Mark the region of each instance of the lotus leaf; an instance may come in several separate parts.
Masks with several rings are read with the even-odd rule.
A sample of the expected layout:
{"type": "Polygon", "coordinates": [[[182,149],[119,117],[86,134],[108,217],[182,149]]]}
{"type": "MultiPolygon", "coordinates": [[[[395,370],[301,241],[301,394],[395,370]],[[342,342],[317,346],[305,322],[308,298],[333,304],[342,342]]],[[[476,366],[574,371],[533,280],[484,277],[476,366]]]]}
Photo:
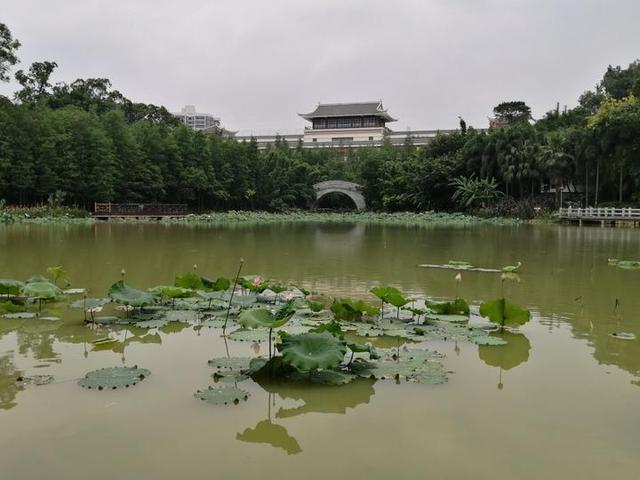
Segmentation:
{"type": "Polygon", "coordinates": [[[282,353],[283,361],[287,364],[301,370],[306,371],[316,369],[329,369],[334,368],[342,362],[346,353],[346,344],[327,332],[322,333],[308,333],[297,335],[286,336],[278,347],[278,350],[282,353]]]}
{"type": "Polygon", "coordinates": [[[441,303],[429,301],[425,302],[428,308],[435,313],[441,315],[468,315],[470,310],[469,306],[465,300],[459,298],[451,302],[441,302],[441,303]]]}
{"type": "Polygon", "coordinates": [[[311,370],[307,372],[303,372],[298,370],[295,370],[287,374],[286,378],[292,381],[310,382],[325,385],[330,385],[335,386],[347,384],[358,378],[358,376],[350,373],[334,370],[311,370]]]}
{"type": "Polygon", "coordinates": [[[378,307],[372,306],[361,300],[356,301],[349,299],[335,299],[332,304],[330,309],[334,314],[336,319],[340,320],[355,321],[360,321],[364,315],[369,316],[373,316],[378,315],[380,311],[378,307]]]}
{"type": "Polygon", "coordinates": [[[446,264],[441,265],[433,264],[421,264],[417,267],[426,268],[446,269],[457,270],[472,271],[476,272],[491,273],[497,273],[501,272],[501,270],[489,268],[477,267],[464,265],[446,264]]]}
{"type": "Polygon", "coordinates": [[[85,377],[79,380],[78,383],[83,388],[103,390],[104,389],[114,389],[132,386],[143,380],[150,375],[150,370],[135,367],[110,367],[97,370],[87,373],[85,377]]]}
{"type": "Polygon", "coordinates": [[[222,318],[217,318],[213,317],[205,320],[201,323],[202,328],[203,327],[212,328],[223,328],[225,323],[224,319],[222,318]]]}
{"type": "Polygon", "coordinates": [[[24,287],[24,283],[17,280],[9,279],[0,279],[0,295],[10,296],[8,295],[17,296],[20,292],[20,290],[24,287]]]}
{"type": "Polygon", "coordinates": [[[134,307],[141,307],[155,303],[157,297],[154,294],[130,287],[121,280],[112,285],[108,293],[109,296],[114,302],[134,307]]]}
{"type": "Polygon", "coordinates": [[[391,287],[375,287],[370,290],[373,294],[385,303],[387,303],[399,308],[409,303],[409,300],[405,298],[402,294],[397,288],[391,287]]]}
{"type": "Polygon", "coordinates": [[[63,291],[63,294],[68,295],[72,295],[85,294],[87,290],[84,288],[68,288],[63,291]]]}
{"type": "Polygon", "coordinates": [[[58,298],[63,295],[61,289],[47,281],[42,282],[32,282],[25,285],[22,290],[22,295],[27,297],[40,299],[43,300],[52,300],[58,298]]]}
{"type": "Polygon", "coordinates": [[[360,376],[367,378],[404,380],[417,383],[436,384],[444,383],[447,379],[446,374],[441,363],[432,360],[438,356],[433,352],[416,350],[408,350],[404,349],[398,359],[388,353],[380,360],[363,364],[365,368],[358,367],[356,373],[360,376]]]}
{"type": "Polygon", "coordinates": [[[69,307],[75,309],[89,309],[99,307],[104,305],[110,302],[110,298],[88,298],[79,300],[69,303],[69,307]]]}
{"type": "Polygon", "coordinates": [[[168,310],[162,313],[164,319],[169,322],[173,322],[192,323],[198,322],[200,318],[198,312],[190,310],[168,310]]]}
{"type": "Polygon", "coordinates": [[[279,319],[269,310],[260,308],[261,309],[255,309],[247,310],[241,313],[236,322],[243,327],[248,328],[277,328],[287,323],[293,314],[293,312],[279,319]]]}
{"type": "Polygon", "coordinates": [[[35,275],[27,279],[25,283],[34,283],[49,282],[49,279],[41,275],[35,275]]]}
{"type": "Polygon", "coordinates": [[[51,278],[56,285],[59,280],[64,280],[68,282],[68,273],[64,270],[62,266],[53,266],[55,267],[50,267],[46,269],[47,273],[51,278]]]}
{"type": "Polygon", "coordinates": [[[432,320],[455,323],[464,323],[469,321],[469,317],[465,315],[441,314],[443,315],[435,314],[429,314],[425,316],[427,319],[432,320]]]}
{"type": "Polygon", "coordinates": [[[37,313],[29,312],[15,312],[11,313],[8,313],[3,315],[4,318],[11,319],[30,319],[35,318],[37,317],[37,313]]]}
{"type": "Polygon", "coordinates": [[[616,266],[623,269],[628,269],[635,270],[640,269],[640,261],[639,261],[620,260],[615,263],[615,267],[616,266]]]}
{"type": "MultiPolygon", "coordinates": [[[[262,342],[268,341],[269,337],[269,330],[255,329],[247,329],[241,328],[231,332],[227,337],[231,340],[238,341],[262,342]]],[[[272,339],[276,337],[272,334],[272,339]]]]}
{"type": "Polygon", "coordinates": [[[231,286],[231,282],[229,279],[222,277],[217,278],[215,281],[210,279],[206,277],[201,277],[201,280],[205,288],[212,291],[223,291],[228,290],[231,286]]]}
{"type": "Polygon", "coordinates": [[[530,311],[518,305],[501,298],[496,300],[484,302],[480,305],[479,311],[481,316],[489,318],[489,320],[502,326],[507,325],[523,325],[530,320],[530,311]]]}
{"type": "Polygon", "coordinates": [[[149,289],[150,292],[156,295],[168,298],[186,298],[194,296],[194,291],[188,288],[184,288],[175,286],[160,285],[149,289]]]}
{"type": "Polygon", "coordinates": [[[95,323],[105,325],[120,323],[118,322],[121,320],[119,317],[113,316],[96,316],[92,318],[92,322],[95,323]]]}
{"type": "Polygon", "coordinates": [[[237,404],[242,400],[247,400],[249,396],[249,393],[243,390],[233,387],[216,388],[210,387],[205,390],[198,390],[194,395],[194,397],[214,405],[220,405],[237,404]]]}
{"type": "Polygon", "coordinates": [[[164,326],[168,324],[169,320],[163,318],[159,319],[153,319],[140,321],[135,323],[136,327],[147,329],[159,328],[164,326]]]}
{"type": "Polygon", "coordinates": [[[238,371],[245,370],[249,368],[252,357],[225,357],[221,358],[215,358],[208,361],[209,365],[219,370],[223,370],[238,371]]]}
{"type": "Polygon", "coordinates": [[[201,277],[193,272],[189,272],[185,274],[176,277],[174,282],[174,286],[192,290],[205,290],[205,286],[201,277]]]}

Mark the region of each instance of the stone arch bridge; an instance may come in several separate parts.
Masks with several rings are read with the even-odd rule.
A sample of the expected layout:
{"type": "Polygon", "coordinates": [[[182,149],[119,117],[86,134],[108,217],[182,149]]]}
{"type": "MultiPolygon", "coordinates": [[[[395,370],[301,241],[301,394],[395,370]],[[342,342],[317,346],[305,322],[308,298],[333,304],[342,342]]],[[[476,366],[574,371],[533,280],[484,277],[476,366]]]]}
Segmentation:
{"type": "Polygon", "coordinates": [[[329,181],[319,182],[313,186],[316,194],[316,200],[314,206],[317,206],[321,198],[330,193],[339,193],[347,196],[352,200],[355,205],[356,209],[361,210],[365,209],[366,205],[364,197],[361,192],[362,187],[358,184],[351,182],[339,180],[331,180],[329,181]]]}

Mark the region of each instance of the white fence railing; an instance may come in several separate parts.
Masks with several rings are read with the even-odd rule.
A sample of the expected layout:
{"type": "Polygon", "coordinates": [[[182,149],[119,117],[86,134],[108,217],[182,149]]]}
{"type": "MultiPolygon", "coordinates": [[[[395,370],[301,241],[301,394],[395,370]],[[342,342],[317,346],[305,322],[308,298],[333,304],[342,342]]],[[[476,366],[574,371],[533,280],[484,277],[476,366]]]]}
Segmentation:
{"type": "Polygon", "coordinates": [[[558,215],[560,218],[573,219],[593,219],[595,220],[605,219],[617,220],[615,219],[626,220],[640,220],[640,209],[636,208],[596,208],[592,207],[584,208],[573,208],[563,208],[559,209],[558,215]]]}

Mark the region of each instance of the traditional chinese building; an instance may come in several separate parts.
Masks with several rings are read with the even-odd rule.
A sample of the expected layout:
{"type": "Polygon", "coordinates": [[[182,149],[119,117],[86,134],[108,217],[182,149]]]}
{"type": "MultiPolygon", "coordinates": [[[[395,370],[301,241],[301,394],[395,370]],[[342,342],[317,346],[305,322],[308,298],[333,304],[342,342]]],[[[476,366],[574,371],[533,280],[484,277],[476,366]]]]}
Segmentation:
{"type": "Polygon", "coordinates": [[[409,142],[415,145],[424,145],[439,133],[448,133],[454,130],[415,130],[393,131],[386,124],[396,121],[383,106],[381,101],[370,102],[318,104],[313,112],[298,115],[311,123],[300,133],[281,134],[277,133],[269,135],[239,135],[235,137],[238,141],[245,141],[256,140],[259,149],[265,149],[279,142],[286,142],[292,147],[300,145],[304,148],[322,148],[379,147],[386,143],[397,146],[401,146],[409,142]]]}
{"type": "Polygon", "coordinates": [[[381,142],[390,131],[386,126],[387,123],[396,121],[384,108],[381,101],[376,102],[320,104],[319,103],[314,111],[306,114],[298,114],[303,118],[311,123],[311,127],[306,127],[304,131],[303,142],[308,143],[347,145],[356,142],[381,142]]]}

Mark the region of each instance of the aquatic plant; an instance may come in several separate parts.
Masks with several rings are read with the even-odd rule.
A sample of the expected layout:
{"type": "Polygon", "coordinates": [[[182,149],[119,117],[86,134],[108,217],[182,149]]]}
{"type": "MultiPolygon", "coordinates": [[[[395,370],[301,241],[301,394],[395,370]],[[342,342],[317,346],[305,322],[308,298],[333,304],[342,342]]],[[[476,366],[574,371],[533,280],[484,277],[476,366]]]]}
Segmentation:
{"type": "Polygon", "coordinates": [[[55,285],[57,285],[58,281],[63,280],[68,284],[69,283],[68,276],[68,271],[64,270],[62,266],[53,266],[55,267],[50,267],[46,269],[47,274],[48,274],[55,285]]]}
{"type": "Polygon", "coordinates": [[[469,305],[465,300],[457,297],[454,301],[450,302],[441,302],[425,301],[426,306],[433,312],[440,315],[468,315],[470,311],[469,305]]]}
{"type": "Polygon", "coordinates": [[[611,266],[615,266],[619,268],[630,270],[636,270],[640,269],[640,261],[623,260],[613,259],[608,259],[608,264],[611,266]]]}
{"type": "Polygon", "coordinates": [[[133,367],[113,367],[100,369],[87,373],[84,378],[80,379],[77,383],[83,388],[100,390],[107,389],[127,388],[135,385],[149,376],[151,371],[135,366],[133,367]]]}
{"type": "Polygon", "coordinates": [[[361,321],[364,315],[372,317],[378,315],[380,311],[378,307],[368,304],[362,300],[355,300],[344,298],[334,299],[330,309],[333,313],[336,319],[340,320],[355,321],[361,321]]]}
{"type": "Polygon", "coordinates": [[[273,329],[278,328],[286,324],[294,314],[296,310],[294,303],[290,302],[279,309],[274,313],[269,310],[264,308],[247,310],[241,313],[237,320],[238,324],[246,328],[266,328],[269,332],[269,358],[271,358],[271,340],[273,329]]]}
{"type": "Polygon", "coordinates": [[[17,296],[20,292],[23,287],[24,287],[24,283],[20,281],[12,279],[0,279],[0,295],[3,295],[7,297],[12,296],[17,296]]]}
{"type": "Polygon", "coordinates": [[[217,388],[211,386],[204,390],[198,390],[194,395],[194,397],[214,405],[222,405],[237,404],[242,400],[246,401],[250,395],[248,392],[235,387],[227,387],[217,388]]]}
{"type": "Polygon", "coordinates": [[[506,266],[502,268],[502,271],[508,273],[512,273],[518,271],[522,264],[519,260],[516,265],[512,265],[506,266]]]}
{"type": "Polygon", "coordinates": [[[384,315],[384,304],[387,303],[392,305],[397,308],[397,318],[399,318],[400,308],[406,305],[410,300],[405,298],[400,291],[396,288],[387,286],[388,287],[374,287],[369,291],[381,300],[382,304],[380,311],[382,319],[384,315]]]}
{"type": "Polygon", "coordinates": [[[240,278],[240,274],[244,263],[244,259],[242,257],[240,260],[238,269],[235,277],[228,304],[223,328],[223,332],[225,332],[227,325],[231,308],[231,306],[238,283],[240,278]]]}
{"type": "Polygon", "coordinates": [[[340,340],[327,331],[320,333],[311,332],[297,335],[288,335],[283,338],[281,344],[277,347],[285,364],[306,372],[319,369],[332,369],[338,366],[343,360],[347,350],[346,343],[340,340]]]}
{"type": "Polygon", "coordinates": [[[129,285],[125,284],[123,280],[120,280],[112,285],[108,292],[108,295],[114,302],[133,307],[142,307],[156,303],[158,296],[152,293],[130,287],[129,285]]]}
{"type": "Polygon", "coordinates": [[[500,298],[495,300],[483,302],[480,306],[479,311],[481,316],[488,318],[490,321],[499,325],[503,328],[507,325],[523,325],[530,320],[530,311],[516,304],[506,300],[505,298],[500,298]]]}

